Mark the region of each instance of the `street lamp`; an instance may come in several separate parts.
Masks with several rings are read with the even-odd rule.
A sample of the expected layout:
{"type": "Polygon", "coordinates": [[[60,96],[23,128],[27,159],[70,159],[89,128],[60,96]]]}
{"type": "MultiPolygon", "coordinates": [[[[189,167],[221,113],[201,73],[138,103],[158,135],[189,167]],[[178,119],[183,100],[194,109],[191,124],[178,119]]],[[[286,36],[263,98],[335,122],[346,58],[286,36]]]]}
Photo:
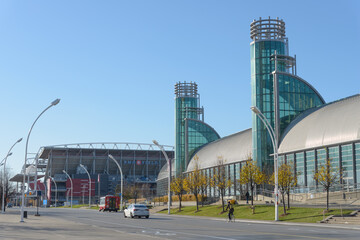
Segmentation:
{"type": "Polygon", "coordinates": [[[88,175],[89,179],[89,207],[90,209],[91,201],[91,178],[89,173],[85,167],[84,165],[80,164],[80,168],[81,167],[85,170],[88,175]]]}
{"type": "Polygon", "coordinates": [[[71,186],[71,207],[72,209],[73,197],[73,183],[71,178],[68,173],[64,170],[63,169],[63,173],[65,173],[70,180],[71,186]]]}
{"type": "Polygon", "coordinates": [[[168,197],[168,214],[170,214],[171,197],[171,170],[172,172],[171,166],[171,162],[168,157],[162,145],[161,145],[155,140],[153,140],[153,143],[158,147],[159,147],[166,159],[168,166],[168,197]]]}
{"type": "Polygon", "coordinates": [[[108,157],[114,161],[119,169],[121,176],[121,189],[120,204],[120,211],[124,210],[123,209],[123,175],[122,170],[119,164],[111,154],[109,154],[108,157]]]}
{"type": "Polygon", "coordinates": [[[4,200],[5,192],[5,183],[6,179],[5,177],[6,165],[7,157],[11,155],[12,155],[11,151],[14,146],[18,143],[22,141],[22,138],[19,139],[13,144],[9,150],[7,155],[4,160],[3,164],[4,166],[3,173],[3,177],[4,181],[3,186],[2,203],[2,212],[4,215],[5,211],[5,204],[4,200]]]}
{"type": "Polygon", "coordinates": [[[275,190],[274,188],[275,196],[275,221],[279,221],[278,208],[278,140],[274,130],[271,125],[267,119],[263,114],[256,106],[252,106],[251,109],[254,113],[258,116],[265,126],[270,136],[272,142],[274,154],[274,163],[275,183],[275,190]]]}
{"type": "Polygon", "coordinates": [[[49,178],[53,181],[53,182],[55,186],[55,207],[57,207],[57,190],[58,190],[56,182],[54,178],[52,177],[49,178]]]}
{"type": "MultiPolygon", "coordinates": [[[[57,105],[60,101],[60,99],[57,99],[52,102],[51,103],[47,108],[43,110],[35,120],[30,129],[28,134],[26,143],[25,152],[25,160],[23,168],[23,177],[22,192],[22,196],[21,215],[21,221],[19,222],[24,222],[24,211],[25,193],[25,172],[27,159],[27,155],[28,143],[31,132],[35,124],[42,114],[46,111],[53,106],[57,105]]],[[[37,172],[37,169],[36,170],[37,172]]]]}

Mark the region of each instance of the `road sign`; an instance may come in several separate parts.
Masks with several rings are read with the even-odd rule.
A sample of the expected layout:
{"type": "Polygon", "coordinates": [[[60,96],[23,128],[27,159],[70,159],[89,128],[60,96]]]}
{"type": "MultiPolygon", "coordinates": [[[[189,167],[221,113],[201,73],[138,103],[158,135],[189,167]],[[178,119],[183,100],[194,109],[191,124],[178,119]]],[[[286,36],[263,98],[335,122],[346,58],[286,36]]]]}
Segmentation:
{"type": "Polygon", "coordinates": [[[47,205],[47,200],[43,200],[43,205],[47,205]]]}

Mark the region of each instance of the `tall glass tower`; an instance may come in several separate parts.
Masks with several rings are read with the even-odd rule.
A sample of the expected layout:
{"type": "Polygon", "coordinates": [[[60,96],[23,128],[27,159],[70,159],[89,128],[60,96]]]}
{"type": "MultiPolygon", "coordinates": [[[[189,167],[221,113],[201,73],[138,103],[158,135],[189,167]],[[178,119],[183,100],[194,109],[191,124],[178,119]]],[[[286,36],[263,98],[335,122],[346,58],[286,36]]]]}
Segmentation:
{"type": "MultiPolygon", "coordinates": [[[[288,40],[285,34],[285,21],[278,19],[273,19],[269,18],[265,19],[254,20],[250,26],[250,36],[252,40],[250,46],[251,54],[251,77],[252,99],[252,106],[256,106],[265,116],[272,126],[275,132],[278,146],[287,126],[302,112],[308,109],[319,106],[325,103],[321,96],[309,83],[297,76],[296,61],[296,57],[289,56],[289,51],[288,40]]],[[[253,113],[252,116],[252,135],[253,147],[252,158],[256,160],[261,169],[269,169],[271,172],[273,168],[273,157],[271,156],[273,149],[270,137],[264,125],[258,117],[253,113]]]]}
{"type": "Polygon", "coordinates": [[[220,137],[215,130],[204,122],[204,109],[200,107],[200,97],[198,93],[198,85],[194,82],[180,82],[175,85],[175,159],[175,168],[176,174],[186,171],[187,166],[189,161],[199,147],[209,142],[219,139],[220,137]]]}

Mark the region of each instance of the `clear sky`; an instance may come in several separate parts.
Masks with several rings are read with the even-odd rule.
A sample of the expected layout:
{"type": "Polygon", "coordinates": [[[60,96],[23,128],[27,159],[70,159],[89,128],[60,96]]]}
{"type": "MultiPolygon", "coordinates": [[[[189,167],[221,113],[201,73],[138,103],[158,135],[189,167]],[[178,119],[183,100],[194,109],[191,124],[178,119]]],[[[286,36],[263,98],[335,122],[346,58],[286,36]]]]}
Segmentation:
{"type": "MultiPolygon", "coordinates": [[[[205,109],[205,121],[217,130],[220,136],[226,136],[251,127],[250,66],[250,24],[254,18],[278,17],[286,21],[286,34],[289,39],[290,53],[297,56],[298,75],[310,83],[321,93],[325,100],[329,102],[360,93],[359,71],[360,67],[360,1],[333,1],[325,0],[277,1],[163,0],[93,1],[89,0],[41,1],[23,1],[1,0],[0,5],[0,76],[1,82],[0,155],[4,157],[14,142],[21,137],[25,139],[34,120],[54,99],[61,98],[61,102],[43,115],[35,125],[29,141],[29,153],[35,153],[42,146],[70,143],[103,142],[128,142],[151,143],[152,139],[157,139],[160,144],[174,145],[174,84],[180,81],[195,81],[198,85],[202,105],[205,109]]],[[[24,162],[25,144],[24,140],[13,149],[13,155],[7,159],[12,175],[19,173],[24,162]]]]}

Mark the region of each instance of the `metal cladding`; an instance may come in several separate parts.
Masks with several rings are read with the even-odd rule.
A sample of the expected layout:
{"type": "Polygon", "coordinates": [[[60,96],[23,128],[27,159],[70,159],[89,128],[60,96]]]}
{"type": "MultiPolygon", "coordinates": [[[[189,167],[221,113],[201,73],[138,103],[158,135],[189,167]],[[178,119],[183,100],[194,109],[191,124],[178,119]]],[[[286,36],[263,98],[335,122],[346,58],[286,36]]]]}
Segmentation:
{"type": "Polygon", "coordinates": [[[285,23],[283,20],[275,19],[271,19],[270,17],[267,19],[263,19],[259,18],[259,20],[254,20],[251,24],[251,31],[250,36],[252,40],[260,40],[265,39],[269,40],[270,39],[274,40],[279,39],[283,39],[286,37],[285,32],[285,23]]]}
{"type": "Polygon", "coordinates": [[[198,87],[196,83],[194,82],[186,83],[188,82],[178,82],[175,86],[175,93],[176,97],[198,97],[198,87]]]}
{"type": "MultiPolygon", "coordinates": [[[[252,147],[252,129],[248,129],[241,132],[233,134],[229,136],[225,137],[213,142],[207,144],[195,153],[199,160],[200,168],[204,169],[217,166],[218,159],[221,158],[223,159],[225,164],[229,164],[248,160],[251,155],[252,147]]],[[[195,167],[195,161],[192,157],[187,169],[187,173],[193,171],[195,167]]]]}
{"type": "Polygon", "coordinates": [[[308,149],[312,149],[324,146],[329,146],[343,143],[356,141],[360,140],[360,113],[359,109],[360,103],[360,94],[328,104],[318,108],[309,110],[309,112],[305,112],[296,119],[293,124],[289,126],[285,133],[279,148],[279,153],[285,153],[308,149]]]}

